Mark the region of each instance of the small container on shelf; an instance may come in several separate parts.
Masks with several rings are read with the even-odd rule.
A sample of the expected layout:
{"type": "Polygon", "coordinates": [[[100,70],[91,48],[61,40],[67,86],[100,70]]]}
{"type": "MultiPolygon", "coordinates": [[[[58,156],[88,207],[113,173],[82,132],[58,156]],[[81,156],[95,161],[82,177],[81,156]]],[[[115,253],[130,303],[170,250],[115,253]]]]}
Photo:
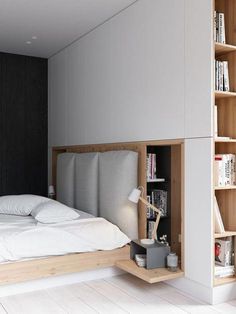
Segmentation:
{"type": "Polygon", "coordinates": [[[171,251],[167,257],[167,266],[170,271],[175,272],[178,270],[178,255],[177,257],[176,253],[172,252],[171,251]]]}

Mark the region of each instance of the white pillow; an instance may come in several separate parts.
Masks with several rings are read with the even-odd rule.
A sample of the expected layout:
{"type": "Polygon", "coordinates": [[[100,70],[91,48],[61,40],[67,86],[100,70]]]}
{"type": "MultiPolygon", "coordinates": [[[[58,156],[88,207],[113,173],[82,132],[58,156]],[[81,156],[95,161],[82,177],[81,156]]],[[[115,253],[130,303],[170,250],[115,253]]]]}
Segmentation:
{"type": "Polygon", "coordinates": [[[47,201],[47,202],[39,204],[37,207],[32,210],[31,215],[38,221],[42,223],[48,224],[51,223],[56,223],[73,220],[78,218],[80,215],[74,210],[65,205],[53,200],[52,200],[47,201]]]}
{"type": "Polygon", "coordinates": [[[1,196],[0,199],[0,214],[16,215],[23,216],[27,216],[31,213],[32,209],[39,205],[40,204],[48,201],[48,198],[40,196],[23,194],[24,195],[13,195],[1,196]]]}

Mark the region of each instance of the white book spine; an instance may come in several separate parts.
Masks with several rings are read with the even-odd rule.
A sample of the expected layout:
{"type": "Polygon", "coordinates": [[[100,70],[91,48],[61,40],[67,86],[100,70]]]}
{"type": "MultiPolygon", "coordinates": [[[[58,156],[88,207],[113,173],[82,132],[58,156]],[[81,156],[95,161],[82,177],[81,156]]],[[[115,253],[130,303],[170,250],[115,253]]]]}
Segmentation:
{"type": "Polygon", "coordinates": [[[214,13],[214,29],[213,38],[215,42],[216,40],[216,31],[217,19],[217,15],[215,10],[214,13]]]}
{"type": "Polygon", "coordinates": [[[225,43],[225,28],[224,23],[225,25],[224,20],[224,13],[219,13],[219,42],[221,43],[225,43]]]}
{"type": "Polygon", "coordinates": [[[224,91],[228,91],[230,90],[229,85],[229,76],[228,65],[228,61],[223,61],[223,74],[224,82],[223,80],[224,84],[224,91]]]}
{"type": "Polygon", "coordinates": [[[223,73],[223,62],[219,61],[218,60],[219,68],[219,90],[222,91],[224,90],[224,86],[223,73]]]}

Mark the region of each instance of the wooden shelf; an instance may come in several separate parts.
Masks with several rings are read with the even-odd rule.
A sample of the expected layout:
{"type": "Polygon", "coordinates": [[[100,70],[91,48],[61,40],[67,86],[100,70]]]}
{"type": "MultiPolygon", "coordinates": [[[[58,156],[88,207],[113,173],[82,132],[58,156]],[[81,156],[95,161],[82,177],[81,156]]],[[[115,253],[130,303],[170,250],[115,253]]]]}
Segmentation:
{"type": "Polygon", "coordinates": [[[236,51],[236,46],[231,45],[227,44],[224,44],[215,42],[215,55],[218,56],[223,55],[227,53],[234,52],[236,51]]]}
{"type": "Polygon", "coordinates": [[[215,91],[215,98],[218,99],[223,98],[236,97],[236,92],[232,92],[220,91],[215,91]]]}
{"type": "Polygon", "coordinates": [[[216,185],[215,190],[229,190],[236,189],[236,185],[228,185],[226,186],[217,186],[216,185]]]}
{"type": "Polygon", "coordinates": [[[147,180],[147,183],[158,183],[156,182],[160,183],[163,183],[167,181],[163,178],[158,178],[156,179],[151,179],[147,180]]]}
{"type": "Polygon", "coordinates": [[[214,237],[217,238],[222,238],[232,236],[236,236],[236,231],[226,231],[223,233],[215,233],[214,237]]]}
{"type": "Polygon", "coordinates": [[[236,139],[230,138],[232,139],[225,139],[215,138],[214,142],[215,140],[215,143],[236,143],[236,139]]]}
{"type": "Polygon", "coordinates": [[[184,272],[180,269],[175,272],[171,272],[166,268],[159,268],[148,270],[144,268],[140,267],[138,267],[134,261],[129,259],[130,260],[123,260],[117,261],[115,265],[119,268],[143,280],[149,283],[154,283],[177,278],[184,276],[184,272]]]}
{"type": "Polygon", "coordinates": [[[215,278],[214,281],[214,286],[217,286],[225,284],[234,282],[236,281],[236,277],[234,276],[229,276],[231,277],[219,278],[215,278]]]}

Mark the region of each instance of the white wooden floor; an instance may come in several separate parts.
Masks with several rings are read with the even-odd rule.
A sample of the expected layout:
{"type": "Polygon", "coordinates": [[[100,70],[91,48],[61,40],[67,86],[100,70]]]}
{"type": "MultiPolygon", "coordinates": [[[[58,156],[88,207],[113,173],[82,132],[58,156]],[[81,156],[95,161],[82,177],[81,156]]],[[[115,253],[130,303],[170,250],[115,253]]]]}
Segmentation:
{"type": "Polygon", "coordinates": [[[52,314],[56,313],[61,314],[77,314],[84,313],[88,314],[99,313],[115,314],[124,313],[140,313],[144,314],[149,313],[161,314],[170,313],[176,314],[187,313],[205,314],[212,313],[236,313],[236,301],[234,301],[214,306],[207,305],[186,295],[175,289],[163,283],[150,285],[130,275],[123,275],[102,280],[98,280],[61,287],[8,297],[0,298],[0,314],[52,314]]]}

